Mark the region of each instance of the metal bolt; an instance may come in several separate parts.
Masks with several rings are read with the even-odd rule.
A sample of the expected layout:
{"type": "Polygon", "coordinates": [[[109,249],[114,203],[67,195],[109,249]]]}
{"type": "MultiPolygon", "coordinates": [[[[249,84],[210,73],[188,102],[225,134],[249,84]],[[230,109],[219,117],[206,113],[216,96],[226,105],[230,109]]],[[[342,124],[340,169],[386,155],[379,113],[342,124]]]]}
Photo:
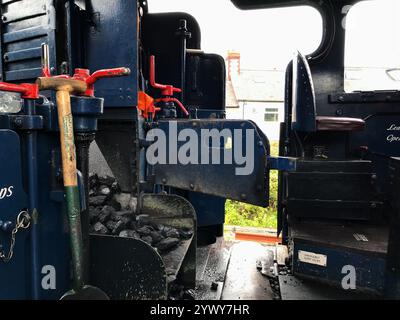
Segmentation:
{"type": "Polygon", "coordinates": [[[6,222],[0,221],[1,223],[0,225],[0,229],[4,231],[4,232],[8,232],[12,229],[13,223],[10,221],[4,221],[6,222]]]}
{"type": "Polygon", "coordinates": [[[167,181],[164,177],[162,180],[163,185],[164,184],[168,183],[167,182],[167,181]]]}
{"type": "Polygon", "coordinates": [[[21,118],[17,118],[14,120],[14,124],[17,128],[21,128],[23,126],[23,122],[21,118]]]}
{"type": "Polygon", "coordinates": [[[56,173],[56,177],[57,181],[58,181],[60,182],[63,178],[61,169],[58,169],[56,173]]]}
{"type": "Polygon", "coordinates": [[[194,190],[195,187],[194,184],[190,184],[190,189],[193,190],[194,190]]]}

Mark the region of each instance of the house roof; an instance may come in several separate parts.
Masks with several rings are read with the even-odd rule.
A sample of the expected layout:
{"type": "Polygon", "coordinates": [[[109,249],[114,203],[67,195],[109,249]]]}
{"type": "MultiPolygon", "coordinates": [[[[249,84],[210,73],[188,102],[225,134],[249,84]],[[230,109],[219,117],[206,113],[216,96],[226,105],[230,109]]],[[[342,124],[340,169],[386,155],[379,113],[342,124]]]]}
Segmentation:
{"type": "Polygon", "coordinates": [[[280,102],[284,101],[284,80],[285,76],[284,71],[270,70],[241,70],[240,74],[232,74],[232,77],[231,81],[227,81],[227,88],[226,92],[227,94],[226,103],[227,107],[234,107],[239,105],[239,102],[245,101],[260,102],[280,102]]]}

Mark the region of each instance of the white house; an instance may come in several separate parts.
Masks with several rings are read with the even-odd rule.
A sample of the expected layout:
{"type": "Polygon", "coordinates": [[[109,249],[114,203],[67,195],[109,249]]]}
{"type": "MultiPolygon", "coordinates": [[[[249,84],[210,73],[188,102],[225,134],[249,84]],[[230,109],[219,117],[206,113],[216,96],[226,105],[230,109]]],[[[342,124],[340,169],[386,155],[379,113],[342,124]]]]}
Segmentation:
{"type": "Polygon", "coordinates": [[[254,121],[266,135],[270,141],[279,141],[280,124],[284,118],[284,84],[285,72],[278,70],[248,70],[240,68],[240,53],[229,52],[227,60],[228,74],[226,93],[226,111],[228,119],[241,119],[254,121]],[[235,62],[238,66],[232,72],[232,66],[235,62]]]}

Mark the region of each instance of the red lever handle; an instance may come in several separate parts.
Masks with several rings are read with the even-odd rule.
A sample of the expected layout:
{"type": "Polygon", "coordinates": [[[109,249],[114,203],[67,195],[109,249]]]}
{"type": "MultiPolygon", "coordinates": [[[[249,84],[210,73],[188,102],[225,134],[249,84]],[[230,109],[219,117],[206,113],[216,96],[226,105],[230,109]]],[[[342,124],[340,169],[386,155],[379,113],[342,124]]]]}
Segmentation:
{"type": "Polygon", "coordinates": [[[182,90],[178,88],[176,88],[171,85],[165,85],[156,83],[155,78],[155,56],[153,55],[151,56],[150,57],[150,83],[153,88],[162,90],[161,91],[163,96],[173,96],[175,92],[176,93],[180,93],[182,90]]]}
{"type": "Polygon", "coordinates": [[[25,99],[32,99],[34,100],[39,98],[39,88],[37,84],[13,84],[4,82],[0,82],[0,91],[4,91],[11,92],[20,93],[22,98],[25,99]]]}
{"type": "Polygon", "coordinates": [[[131,74],[131,70],[128,68],[115,68],[113,69],[107,69],[99,70],[90,75],[90,71],[86,69],[76,69],[74,74],[73,79],[80,80],[86,82],[88,88],[84,95],[87,96],[94,96],[94,83],[103,78],[108,78],[126,76],[131,74]]]}
{"type": "Polygon", "coordinates": [[[174,93],[178,93],[182,92],[182,90],[171,85],[168,85],[158,84],[155,79],[155,56],[154,55],[150,56],[150,84],[153,88],[162,90],[161,91],[162,98],[156,100],[156,102],[173,102],[177,104],[178,106],[186,116],[189,116],[189,113],[184,106],[178,99],[174,98],[173,97],[174,93]]]}
{"type": "MultiPolygon", "coordinates": [[[[97,71],[90,75],[90,71],[86,69],[76,69],[74,75],[72,79],[77,80],[83,81],[88,85],[88,90],[84,94],[84,96],[94,96],[94,86],[95,82],[102,78],[118,77],[123,76],[128,76],[132,71],[128,68],[115,68],[113,69],[105,69],[97,71]]],[[[44,77],[51,77],[49,58],[49,46],[46,44],[42,44],[42,73],[44,77]]],[[[69,75],[59,75],[55,78],[60,78],[71,79],[69,75]]]]}
{"type": "Polygon", "coordinates": [[[125,76],[129,75],[132,71],[128,68],[121,68],[107,69],[99,70],[90,75],[90,71],[88,69],[84,69],[76,68],[75,73],[72,78],[68,75],[62,75],[54,76],[55,78],[59,78],[72,79],[82,81],[87,84],[87,89],[83,96],[94,97],[94,83],[103,78],[107,78],[125,76]]]}
{"type": "MultiPolygon", "coordinates": [[[[86,82],[88,86],[92,85],[97,81],[100,79],[105,78],[118,77],[130,75],[131,71],[129,68],[116,68],[112,69],[107,69],[99,70],[95,72],[91,75],[87,77],[85,77],[85,82],[86,82]]],[[[85,75],[87,74],[85,69],[76,69],[74,78],[83,74],[85,75]]]]}
{"type": "Polygon", "coordinates": [[[154,100],[157,102],[173,102],[177,104],[178,106],[186,116],[189,116],[189,113],[182,103],[177,99],[176,98],[166,97],[167,98],[162,98],[154,100]]]}

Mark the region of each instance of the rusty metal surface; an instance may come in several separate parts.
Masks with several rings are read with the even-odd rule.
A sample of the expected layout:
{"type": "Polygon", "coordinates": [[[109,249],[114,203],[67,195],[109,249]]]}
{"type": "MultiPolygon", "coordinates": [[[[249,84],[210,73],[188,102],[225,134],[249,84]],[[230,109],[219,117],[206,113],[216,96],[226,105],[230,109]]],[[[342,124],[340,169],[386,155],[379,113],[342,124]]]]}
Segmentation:
{"type": "Polygon", "coordinates": [[[235,235],[235,240],[242,241],[248,241],[260,243],[271,244],[275,245],[275,244],[283,242],[281,237],[272,236],[265,234],[256,233],[236,232],[235,235]]]}

